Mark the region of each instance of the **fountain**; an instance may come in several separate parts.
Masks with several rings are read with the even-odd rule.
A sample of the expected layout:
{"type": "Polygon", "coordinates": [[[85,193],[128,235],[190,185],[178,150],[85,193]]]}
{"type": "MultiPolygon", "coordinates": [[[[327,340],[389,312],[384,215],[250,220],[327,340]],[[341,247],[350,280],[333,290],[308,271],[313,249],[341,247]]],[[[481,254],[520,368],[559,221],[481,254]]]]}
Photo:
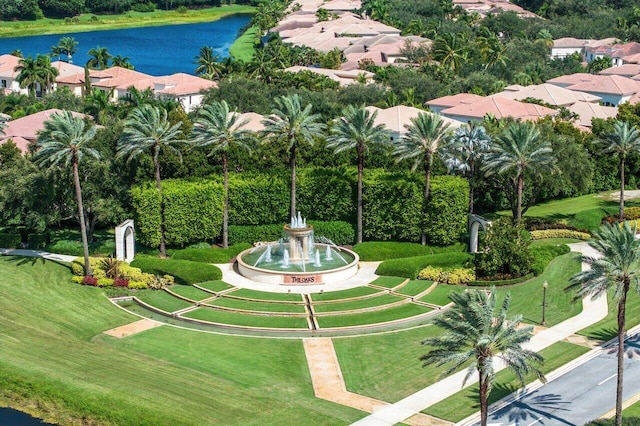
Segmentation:
{"type": "Polygon", "coordinates": [[[314,237],[314,229],[299,212],[296,217],[292,217],[289,223],[284,226],[284,237],[276,242],[246,250],[238,255],[237,260],[238,270],[240,274],[254,281],[272,284],[296,285],[307,284],[321,284],[327,282],[337,282],[345,280],[355,275],[358,269],[358,256],[354,252],[338,246],[323,237],[316,239],[323,242],[318,243],[314,237]]]}

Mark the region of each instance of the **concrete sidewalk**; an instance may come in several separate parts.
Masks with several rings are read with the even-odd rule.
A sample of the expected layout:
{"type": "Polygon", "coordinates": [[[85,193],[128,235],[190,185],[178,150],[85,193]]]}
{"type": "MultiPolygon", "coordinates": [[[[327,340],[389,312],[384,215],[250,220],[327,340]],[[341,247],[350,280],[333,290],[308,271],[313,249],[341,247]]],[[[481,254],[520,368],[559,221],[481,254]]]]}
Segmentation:
{"type": "MultiPolygon", "coordinates": [[[[467,371],[465,370],[452,375],[401,400],[396,403],[382,408],[352,424],[359,426],[391,426],[401,422],[415,414],[456,393],[462,389],[462,383],[467,371]]],[[[552,327],[543,330],[534,335],[524,347],[535,351],[539,351],[574,334],[578,331],[591,325],[606,317],[608,310],[606,297],[601,297],[596,300],[593,300],[589,297],[582,300],[583,308],[580,314],[552,327]]],[[[595,256],[599,254],[585,243],[570,244],[571,250],[590,256],[595,256]]],[[[465,388],[477,382],[477,375],[473,374],[466,382],[465,388]]],[[[496,363],[496,373],[505,367],[500,363],[496,363]]],[[[587,266],[583,262],[583,269],[587,266]]]]}
{"type": "Polygon", "coordinates": [[[10,249],[0,248],[0,255],[22,256],[31,257],[35,257],[42,258],[50,260],[66,262],[70,263],[79,257],[78,256],[74,256],[59,254],[50,253],[45,251],[32,250],[28,249],[10,249]]]}

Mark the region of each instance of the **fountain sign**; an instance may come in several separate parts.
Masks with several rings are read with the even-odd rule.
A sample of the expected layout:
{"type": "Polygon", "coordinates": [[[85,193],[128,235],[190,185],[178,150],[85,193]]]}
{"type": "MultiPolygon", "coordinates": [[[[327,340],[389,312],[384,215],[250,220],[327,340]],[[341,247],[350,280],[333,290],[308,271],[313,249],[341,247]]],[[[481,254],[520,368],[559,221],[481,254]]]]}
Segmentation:
{"type": "Polygon", "coordinates": [[[290,275],[283,275],[283,284],[303,285],[308,284],[318,284],[322,283],[322,276],[318,274],[314,275],[306,275],[302,276],[290,275]]]}

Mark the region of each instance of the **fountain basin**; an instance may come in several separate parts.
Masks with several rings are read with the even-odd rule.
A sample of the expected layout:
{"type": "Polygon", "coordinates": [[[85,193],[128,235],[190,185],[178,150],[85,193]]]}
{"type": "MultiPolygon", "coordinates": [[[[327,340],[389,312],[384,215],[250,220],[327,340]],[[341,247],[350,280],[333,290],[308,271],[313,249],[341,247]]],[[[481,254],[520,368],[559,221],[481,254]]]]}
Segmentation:
{"type": "MultiPolygon", "coordinates": [[[[278,259],[271,262],[261,262],[255,265],[268,247],[264,246],[243,251],[237,257],[238,272],[245,277],[254,281],[268,284],[291,285],[314,285],[329,282],[339,282],[353,277],[358,271],[359,256],[355,252],[341,247],[333,246],[328,248],[334,252],[333,261],[322,260],[322,265],[317,266],[313,260],[305,261],[292,261],[288,267],[283,267],[282,262],[278,259]]],[[[324,244],[314,244],[321,253],[327,249],[328,245],[324,244]]]]}

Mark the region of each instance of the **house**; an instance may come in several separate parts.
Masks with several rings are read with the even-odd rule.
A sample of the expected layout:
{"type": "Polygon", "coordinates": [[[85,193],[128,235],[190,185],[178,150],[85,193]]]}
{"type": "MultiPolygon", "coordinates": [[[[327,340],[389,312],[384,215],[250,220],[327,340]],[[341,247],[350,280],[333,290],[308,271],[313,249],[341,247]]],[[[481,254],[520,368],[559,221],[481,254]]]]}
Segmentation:
{"type": "Polygon", "coordinates": [[[525,18],[529,18],[540,17],[532,12],[528,11],[517,5],[512,3],[508,0],[453,0],[452,2],[454,7],[459,6],[466,11],[470,13],[477,13],[482,16],[492,13],[509,12],[509,11],[514,12],[520,17],[525,18]]]}
{"type": "Polygon", "coordinates": [[[331,12],[340,12],[357,10],[362,7],[362,2],[359,0],[297,0],[291,3],[290,10],[294,5],[299,5],[300,11],[311,12],[315,13],[320,7],[331,12]]]}
{"type": "Polygon", "coordinates": [[[146,79],[148,81],[154,77],[149,75],[125,68],[116,66],[103,70],[92,70],[90,73],[91,87],[111,94],[111,98],[114,102],[121,98],[130,97],[129,88],[133,86],[139,90],[150,89],[154,88],[150,84],[142,86],[135,84],[146,79]]]}
{"type": "MultiPolygon", "coordinates": [[[[426,111],[417,108],[400,105],[383,109],[372,106],[365,108],[371,112],[378,112],[374,124],[377,125],[382,125],[391,132],[390,139],[393,143],[399,141],[403,136],[407,134],[407,126],[411,125],[411,119],[416,117],[420,114],[433,114],[432,112],[426,111]]],[[[446,117],[442,117],[445,123],[450,125],[451,129],[459,127],[464,123],[453,120],[446,117]]]]}
{"type": "Polygon", "coordinates": [[[590,80],[577,83],[566,87],[569,90],[585,92],[602,98],[602,103],[606,106],[617,106],[621,103],[627,102],[631,96],[640,91],[640,82],[632,79],[616,75],[595,75],[590,80]]]}
{"type": "Polygon", "coordinates": [[[595,103],[581,101],[575,103],[568,107],[570,112],[577,114],[578,118],[573,122],[574,126],[584,131],[590,131],[592,126],[592,119],[597,118],[603,119],[612,118],[616,116],[618,112],[618,107],[605,106],[595,103]]]}
{"type": "Polygon", "coordinates": [[[522,101],[526,99],[536,99],[541,101],[545,104],[557,107],[567,107],[577,102],[585,102],[598,103],[601,99],[600,97],[582,92],[574,91],[551,84],[546,83],[544,84],[534,85],[523,87],[518,90],[506,90],[490,96],[494,97],[497,96],[514,100],[522,101]]]}
{"type": "Polygon", "coordinates": [[[484,97],[479,95],[466,93],[461,93],[459,94],[446,96],[434,99],[430,101],[426,102],[426,104],[432,112],[436,113],[440,113],[442,110],[458,106],[465,105],[469,105],[475,102],[485,99],[484,97]]]}
{"type": "MultiPolygon", "coordinates": [[[[62,110],[56,109],[49,109],[17,119],[6,122],[6,126],[4,130],[4,135],[0,135],[0,145],[11,139],[24,154],[28,151],[30,145],[36,142],[38,133],[44,128],[44,123],[50,119],[53,115],[62,113],[62,110]]],[[[75,112],[71,112],[75,117],[90,118],[90,116],[75,112]]]]}
{"type": "Polygon", "coordinates": [[[380,36],[362,38],[354,42],[343,51],[347,61],[342,64],[341,68],[347,70],[357,69],[361,61],[369,59],[376,65],[383,66],[401,61],[408,60],[403,52],[408,46],[419,44],[429,49],[432,42],[428,39],[416,36],[401,36],[379,35],[380,36]]]}
{"type": "Polygon", "coordinates": [[[619,66],[624,64],[624,57],[640,53],[640,43],[634,42],[629,42],[629,43],[595,46],[589,46],[585,48],[585,58],[588,63],[598,58],[606,57],[611,58],[613,66],[619,66]]]}
{"type": "Polygon", "coordinates": [[[21,58],[7,54],[4,55],[0,55],[0,89],[2,89],[6,92],[27,93],[27,89],[22,89],[16,79],[19,73],[14,70],[19,64],[21,58]]]}
{"type": "Polygon", "coordinates": [[[359,79],[364,79],[365,84],[373,82],[374,73],[362,70],[353,70],[349,71],[311,67],[297,66],[293,66],[286,69],[283,71],[295,73],[302,71],[307,71],[326,76],[330,79],[337,82],[344,87],[358,82],[359,79]]]}
{"type": "Polygon", "coordinates": [[[203,91],[208,89],[218,87],[216,82],[199,77],[183,73],[178,73],[167,76],[154,78],[152,89],[156,98],[172,99],[178,101],[182,106],[185,112],[189,113],[194,109],[202,104],[204,96],[203,91]]]}
{"type": "Polygon", "coordinates": [[[236,114],[238,115],[236,123],[240,124],[246,121],[244,125],[240,126],[236,125],[232,130],[236,130],[239,128],[253,132],[257,133],[263,131],[265,127],[263,123],[262,123],[265,118],[263,115],[253,112],[239,113],[232,112],[229,114],[236,114]]]}
{"type": "Polygon", "coordinates": [[[58,71],[58,74],[53,85],[54,90],[60,87],[67,87],[75,96],[83,96],[84,88],[84,67],[79,66],[62,61],[55,61],[50,64],[58,71]]]}
{"type": "Polygon", "coordinates": [[[498,97],[488,97],[469,104],[464,104],[441,110],[440,114],[444,116],[461,122],[476,121],[482,120],[485,116],[490,115],[498,119],[509,117],[526,121],[534,121],[543,117],[557,115],[558,111],[542,106],[535,104],[521,102],[510,99],[498,97]]]}
{"type": "Polygon", "coordinates": [[[568,75],[563,75],[549,80],[548,79],[546,83],[555,85],[561,87],[566,88],[575,84],[592,81],[592,80],[597,79],[597,75],[586,73],[575,73],[568,75]]]}
{"type": "Polygon", "coordinates": [[[576,53],[578,53],[583,60],[585,60],[586,48],[589,47],[593,48],[612,44],[616,42],[616,38],[609,38],[600,40],[588,39],[580,39],[569,37],[553,40],[553,45],[551,49],[550,59],[554,59],[558,58],[561,59],[576,53]]]}
{"type": "Polygon", "coordinates": [[[622,57],[624,64],[640,64],[640,53],[635,53],[637,54],[633,54],[622,57]]]}
{"type": "Polygon", "coordinates": [[[629,78],[633,77],[640,74],[640,64],[626,64],[618,66],[614,66],[604,70],[599,73],[601,75],[617,75],[629,78]]]}

